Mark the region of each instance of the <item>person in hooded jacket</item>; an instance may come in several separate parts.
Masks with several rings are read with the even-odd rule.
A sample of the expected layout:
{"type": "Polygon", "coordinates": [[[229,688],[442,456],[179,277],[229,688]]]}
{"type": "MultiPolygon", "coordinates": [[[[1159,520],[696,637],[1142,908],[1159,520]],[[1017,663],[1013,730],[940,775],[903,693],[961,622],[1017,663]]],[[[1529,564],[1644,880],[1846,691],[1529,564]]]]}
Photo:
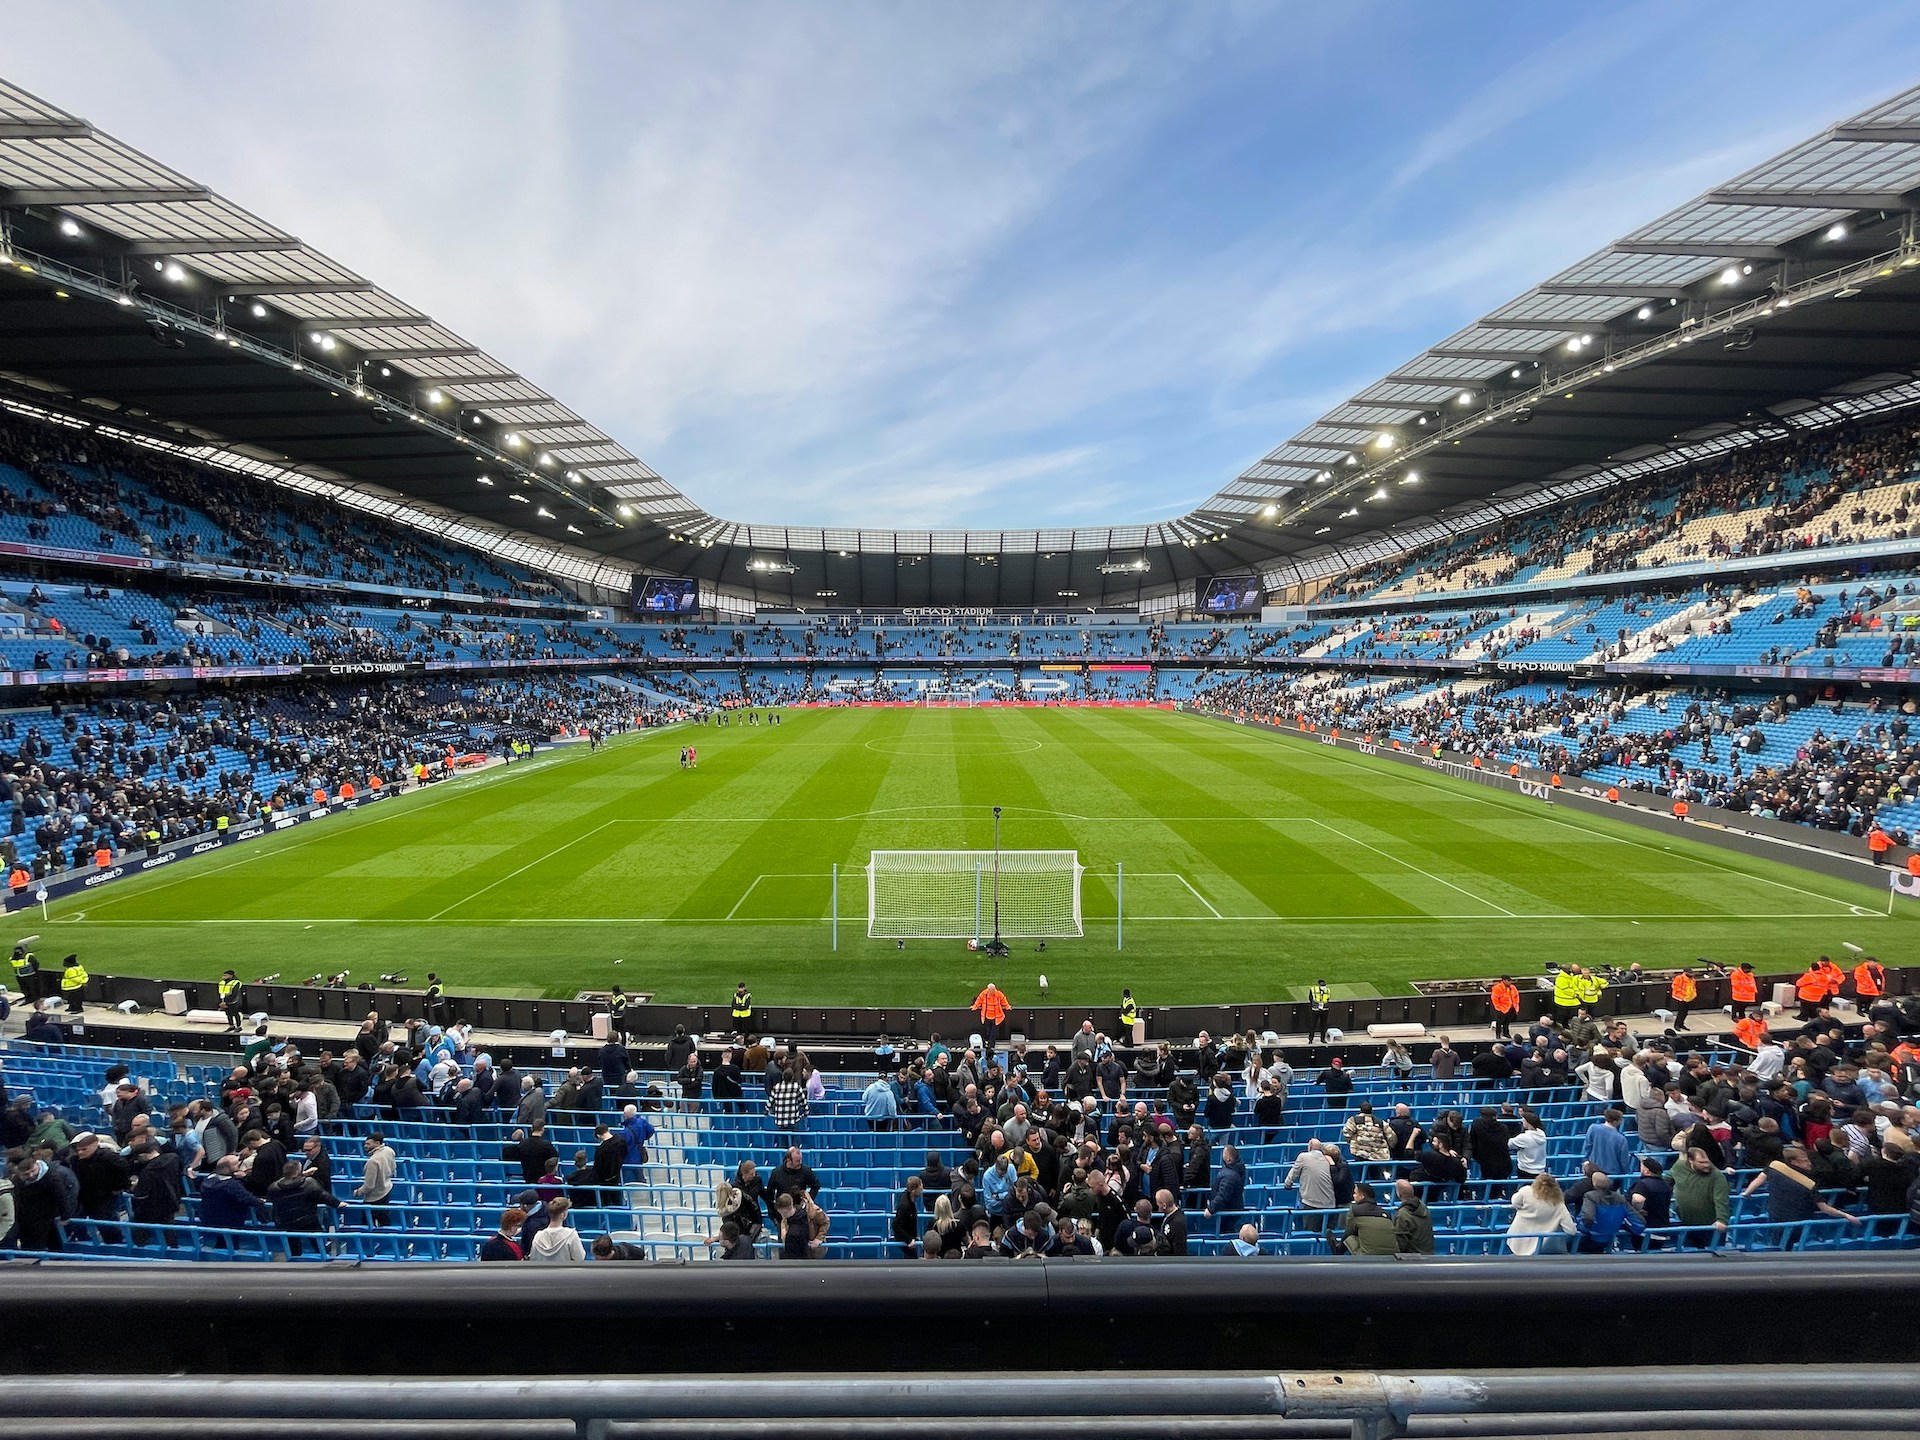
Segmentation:
{"type": "Polygon", "coordinates": [[[586,1256],[580,1236],[569,1224],[570,1202],[562,1195],[547,1204],[548,1223],[534,1235],[527,1259],[535,1263],[584,1263],[586,1256]]]}

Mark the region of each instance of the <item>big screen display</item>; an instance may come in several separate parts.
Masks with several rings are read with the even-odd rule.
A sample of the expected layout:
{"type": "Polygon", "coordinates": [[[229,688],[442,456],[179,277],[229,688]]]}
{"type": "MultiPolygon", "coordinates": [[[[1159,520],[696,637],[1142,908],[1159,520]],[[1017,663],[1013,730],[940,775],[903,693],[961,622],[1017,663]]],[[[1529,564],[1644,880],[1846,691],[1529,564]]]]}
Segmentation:
{"type": "Polygon", "coordinates": [[[1265,589],[1258,575],[1253,574],[1217,576],[1208,582],[1203,594],[1201,609],[1214,613],[1250,613],[1259,611],[1265,603],[1265,589]]]}
{"type": "Polygon", "coordinates": [[[634,608],[643,613],[680,615],[696,612],[699,607],[698,581],[691,578],[648,576],[637,581],[634,608]]]}

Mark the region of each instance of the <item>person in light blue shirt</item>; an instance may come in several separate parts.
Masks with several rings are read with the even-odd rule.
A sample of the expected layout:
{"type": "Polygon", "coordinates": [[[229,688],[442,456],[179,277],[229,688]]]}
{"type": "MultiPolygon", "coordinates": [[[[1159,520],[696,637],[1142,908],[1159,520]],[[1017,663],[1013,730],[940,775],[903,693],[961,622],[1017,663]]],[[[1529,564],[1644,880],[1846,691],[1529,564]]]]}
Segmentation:
{"type": "Polygon", "coordinates": [[[877,1131],[896,1129],[899,1110],[893,1087],[886,1078],[877,1077],[863,1090],[863,1111],[870,1128],[877,1131]]]}
{"type": "Polygon", "coordinates": [[[981,1173],[979,1184],[979,1197],[988,1214],[993,1215],[1000,1213],[1006,1197],[1011,1191],[1015,1175],[1006,1155],[1002,1153],[993,1165],[981,1173]]]}
{"type": "Polygon", "coordinates": [[[1622,1111],[1610,1107],[1602,1119],[1589,1126],[1585,1136],[1583,1160],[1607,1175],[1629,1175],[1635,1172],[1635,1156],[1633,1144],[1620,1130],[1622,1111]]]}

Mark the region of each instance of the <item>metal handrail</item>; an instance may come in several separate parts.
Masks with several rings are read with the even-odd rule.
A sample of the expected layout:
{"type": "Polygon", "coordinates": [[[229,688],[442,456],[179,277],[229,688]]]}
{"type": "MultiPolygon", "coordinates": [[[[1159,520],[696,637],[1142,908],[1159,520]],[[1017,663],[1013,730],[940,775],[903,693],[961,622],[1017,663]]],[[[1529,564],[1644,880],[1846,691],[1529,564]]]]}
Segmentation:
{"type": "MultiPolygon", "coordinates": [[[[1359,1371],[1276,1375],[1095,1373],[1028,1377],[1021,1384],[1022,1407],[1075,1434],[1163,1434],[1172,1423],[1205,1435],[1299,1434],[1373,1440],[1440,1429],[1417,1421],[1462,1416],[1443,1431],[1456,1436],[1662,1428],[1711,1429],[1725,1426],[1728,1395],[1738,1395],[1741,1428],[1907,1429],[1916,1423],[1910,1374],[1902,1369],[1718,1367],[1399,1375],[1359,1371]],[[1630,1413],[1618,1409],[1623,1395],[1634,1399],[1630,1413]]],[[[115,1375],[14,1378],[9,1384],[10,1430],[23,1431],[35,1418],[60,1419],[75,1433],[94,1433],[82,1421],[381,1422],[400,1428],[443,1422],[564,1422],[592,1440],[614,1433],[754,1436],[805,1423],[814,1435],[950,1431],[956,1422],[993,1422],[992,1398],[971,1375],[808,1375],[657,1378],[405,1379],[209,1376],[174,1385],[115,1375]]]]}

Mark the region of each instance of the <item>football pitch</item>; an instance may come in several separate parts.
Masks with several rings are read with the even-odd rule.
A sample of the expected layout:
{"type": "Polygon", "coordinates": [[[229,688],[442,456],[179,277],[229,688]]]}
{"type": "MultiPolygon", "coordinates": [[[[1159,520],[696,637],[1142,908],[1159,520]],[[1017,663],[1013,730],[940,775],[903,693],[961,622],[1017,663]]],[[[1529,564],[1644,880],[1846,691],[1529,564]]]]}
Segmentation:
{"type": "Polygon", "coordinates": [[[456,992],[561,997],[618,983],[666,1002],[721,1005],[743,979],[761,1004],[964,1005],[988,977],[1028,1004],[1044,971],[1053,1003],[1112,1004],[1125,983],[1147,1004],[1293,999],[1321,975],[1359,995],[1403,993],[1412,979],[1537,972],[1547,959],[1666,965],[1705,956],[1779,971],[1852,939],[1894,964],[1906,959],[1907,915],[1887,916],[1884,888],[1830,879],[1659,832],[1289,737],[1194,716],[1142,709],[884,709],[786,711],[782,724],[683,727],[618,738],[597,753],[568,747],[56,903],[39,946],[43,954],[77,950],[95,972],[210,979],[230,965],[249,980],[277,971],[286,983],[348,967],[355,983],[402,971],[418,986],[431,968],[456,992]],[[964,942],[868,940],[864,864],[873,849],[989,847],[996,804],[1007,849],[1077,849],[1083,866],[1084,939],[1017,943],[1003,961],[968,952],[964,942]],[[1124,951],[1116,951],[1116,869],[1124,870],[1124,951]],[[680,745],[699,746],[698,770],[679,767],[680,745]],[[838,866],[838,949],[833,949],[834,868],[838,866]]]}

